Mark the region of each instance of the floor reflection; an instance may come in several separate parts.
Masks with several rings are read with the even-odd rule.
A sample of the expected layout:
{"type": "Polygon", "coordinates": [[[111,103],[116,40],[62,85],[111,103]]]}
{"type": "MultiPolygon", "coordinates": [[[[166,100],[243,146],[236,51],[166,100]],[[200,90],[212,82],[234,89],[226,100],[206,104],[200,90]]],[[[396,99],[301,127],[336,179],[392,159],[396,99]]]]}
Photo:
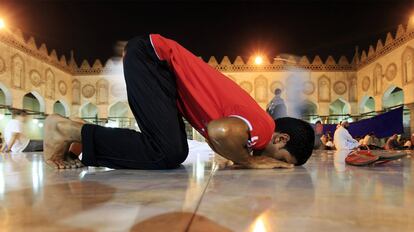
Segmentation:
{"type": "MultiPolygon", "coordinates": [[[[49,185],[33,188],[26,188],[21,190],[6,192],[1,205],[0,216],[0,224],[3,231],[12,231],[24,228],[28,229],[46,225],[50,229],[59,230],[57,229],[68,230],[67,225],[60,225],[59,221],[63,220],[67,217],[88,209],[95,207],[110,200],[115,192],[115,188],[106,185],[101,183],[90,181],[75,181],[66,183],[49,185]]],[[[75,224],[72,229],[76,229],[75,224]]]]}
{"type": "Polygon", "coordinates": [[[318,152],[314,154],[306,165],[292,169],[252,170],[230,168],[225,160],[210,153],[194,153],[180,168],[173,170],[116,170],[105,168],[87,168],[76,170],[55,170],[44,165],[41,154],[0,154],[0,231],[97,231],[101,232],[124,231],[232,231],[259,232],[282,231],[414,231],[414,209],[410,206],[414,204],[413,160],[411,156],[379,166],[361,167],[345,165],[345,158],[349,152],[318,152]]]}
{"type": "Polygon", "coordinates": [[[346,169],[346,164],[345,160],[349,153],[350,155],[351,151],[352,150],[336,150],[334,154],[334,166],[337,172],[344,172],[346,169]]]}

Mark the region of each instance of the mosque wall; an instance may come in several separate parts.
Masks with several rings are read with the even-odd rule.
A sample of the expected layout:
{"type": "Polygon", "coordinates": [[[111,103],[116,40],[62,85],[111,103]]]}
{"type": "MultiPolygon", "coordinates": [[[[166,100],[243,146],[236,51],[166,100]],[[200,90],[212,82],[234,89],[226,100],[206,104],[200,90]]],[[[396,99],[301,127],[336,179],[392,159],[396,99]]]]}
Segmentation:
{"type": "MultiPolygon", "coordinates": [[[[314,108],[314,113],[322,117],[340,112],[352,115],[357,115],[373,107],[372,102],[367,103],[371,96],[375,102],[375,111],[381,111],[383,107],[398,103],[398,101],[383,101],[384,96],[402,95],[403,102],[412,113],[410,117],[413,118],[414,98],[414,37],[413,26],[409,24],[406,28],[399,24],[396,33],[388,33],[384,41],[380,40],[366,50],[358,51],[350,62],[344,55],[335,60],[331,55],[324,61],[318,56],[312,57],[277,57],[272,60],[263,56],[263,63],[258,64],[254,63],[254,57],[250,57],[245,61],[239,56],[232,62],[226,55],[219,63],[215,57],[210,57],[207,63],[234,81],[247,92],[264,108],[271,99],[276,88],[282,89],[282,96],[286,102],[290,103],[302,98],[314,108]],[[396,94],[393,90],[400,87],[402,92],[396,94]]],[[[92,65],[85,60],[78,66],[72,54],[68,61],[64,55],[59,58],[55,50],[48,51],[45,44],[37,45],[33,37],[25,39],[19,30],[0,32],[0,88],[4,93],[4,104],[16,108],[24,108],[24,96],[31,92],[39,102],[39,108],[34,110],[49,114],[54,113],[55,103],[60,100],[66,116],[85,117],[85,111],[88,116],[96,114],[98,118],[108,118],[111,107],[118,102],[126,102],[126,91],[120,59],[111,59],[104,63],[97,59],[92,65]]],[[[41,138],[41,134],[33,134],[32,137],[41,138]]],[[[411,127],[414,132],[414,120],[411,120],[411,127]]],[[[128,117],[133,118],[132,113],[128,110],[128,117]]],[[[0,121],[0,127],[5,126],[0,121]]]]}
{"type": "MultiPolygon", "coordinates": [[[[375,100],[377,112],[378,111],[382,110],[384,97],[386,98],[389,91],[396,87],[403,89],[404,100],[404,104],[414,103],[414,85],[413,76],[414,76],[412,67],[414,66],[414,40],[410,40],[386,54],[385,56],[381,56],[364,65],[357,71],[358,81],[358,92],[361,97],[360,100],[365,96],[373,97],[375,100]]],[[[360,102],[361,105],[364,102],[360,102]]]]}
{"type": "Polygon", "coordinates": [[[304,70],[300,71],[260,72],[224,72],[224,74],[233,80],[249,93],[264,109],[268,102],[273,98],[275,89],[278,88],[282,90],[282,97],[287,103],[298,100],[300,96],[305,100],[315,105],[317,110],[316,113],[322,116],[329,116],[329,105],[336,100],[340,99],[350,105],[350,110],[349,114],[358,114],[357,105],[358,96],[357,89],[357,83],[356,72],[352,71],[311,71],[304,70]]]}
{"type": "Polygon", "coordinates": [[[376,44],[369,47],[367,52],[363,50],[357,60],[358,68],[357,73],[358,79],[359,107],[362,108],[367,98],[372,97],[375,101],[375,110],[379,111],[390,106],[395,105],[404,104],[407,111],[404,114],[404,126],[410,128],[412,133],[414,130],[414,70],[414,22],[410,21],[407,26],[399,25],[395,33],[387,33],[385,40],[379,39],[376,44]]]}

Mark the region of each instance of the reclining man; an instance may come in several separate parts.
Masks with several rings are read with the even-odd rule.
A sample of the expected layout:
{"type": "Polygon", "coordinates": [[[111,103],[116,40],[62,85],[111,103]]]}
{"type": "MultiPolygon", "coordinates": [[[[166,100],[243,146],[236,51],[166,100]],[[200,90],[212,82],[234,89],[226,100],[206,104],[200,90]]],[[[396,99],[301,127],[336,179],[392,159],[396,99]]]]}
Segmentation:
{"type": "Polygon", "coordinates": [[[147,36],[137,37],[129,41],[125,49],[123,61],[128,100],[130,107],[141,131],[119,128],[108,128],[74,121],[55,115],[48,116],[45,123],[45,133],[44,154],[48,163],[58,168],[74,168],[83,166],[103,166],[111,168],[146,169],[168,169],[178,167],[188,156],[188,146],[182,116],[199,132],[203,135],[215,152],[239,165],[249,168],[288,168],[305,163],[312,153],[314,142],[314,131],[309,124],[301,120],[290,118],[281,118],[274,121],[254,100],[251,96],[231,80],[201,60],[176,42],[156,34],[147,36]],[[82,143],[82,162],[76,157],[67,155],[68,148],[73,141],[82,143]]]}

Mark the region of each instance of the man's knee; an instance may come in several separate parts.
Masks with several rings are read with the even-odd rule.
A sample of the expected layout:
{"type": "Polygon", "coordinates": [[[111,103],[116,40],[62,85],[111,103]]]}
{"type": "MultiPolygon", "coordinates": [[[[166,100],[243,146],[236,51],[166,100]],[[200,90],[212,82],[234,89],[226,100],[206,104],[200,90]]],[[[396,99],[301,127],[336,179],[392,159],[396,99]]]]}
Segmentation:
{"type": "Polygon", "coordinates": [[[165,149],[164,149],[166,157],[178,158],[176,159],[184,158],[184,159],[188,156],[189,150],[188,145],[184,146],[171,146],[165,149]]]}

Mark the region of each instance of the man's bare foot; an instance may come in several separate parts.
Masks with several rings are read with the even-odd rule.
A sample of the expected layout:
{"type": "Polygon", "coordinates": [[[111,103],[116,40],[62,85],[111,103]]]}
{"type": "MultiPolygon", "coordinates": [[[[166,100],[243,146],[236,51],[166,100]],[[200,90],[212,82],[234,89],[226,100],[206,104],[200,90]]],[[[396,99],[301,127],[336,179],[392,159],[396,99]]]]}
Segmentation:
{"type": "Polygon", "coordinates": [[[67,156],[69,147],[72,142],[80,142],[81,138],[81,130],[83,123],[78,122],[74,122],[70,120],[59,115],[54,114],[47,117],[45,121],[44,134],[44,155],[47,163],[50,165],[59,169],[72,168],[78,168],[83,166],[83,165],[78,158],[67,156]]]}

